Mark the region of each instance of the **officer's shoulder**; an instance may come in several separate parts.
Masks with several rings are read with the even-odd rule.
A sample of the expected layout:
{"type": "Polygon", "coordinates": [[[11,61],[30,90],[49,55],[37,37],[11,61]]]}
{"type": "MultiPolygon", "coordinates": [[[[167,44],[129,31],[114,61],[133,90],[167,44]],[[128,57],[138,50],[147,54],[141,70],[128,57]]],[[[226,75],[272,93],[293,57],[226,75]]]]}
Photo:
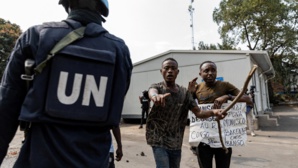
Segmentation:
{"type": "Polygon", "coordinates": [[[59,29],[63,28],[67,29],[70,27],[64,22],[44,22],[44,23],[37,25],[36,25],[29,27],[25,33],[29,33],[30,34],[34,33],[39,34],[41,31],[49,29],[53,29],[54,30],[56,28],[61,28],[59,29]]]}
{"type": "Polygon", "coordinates": [[[108,31],[106,34],[105,32],[105,37],[116,42],[123,43],[125,43],[124,40],[114,35],[109,33],[108,31]]]}
{"type": "Polygon", "coordinates": [[[31,35],[29,36],[35,35],[33,34],[39,35],[41,31],[49,28],[69,28],[69,26],[64,22],[44,22],[44,23],[36,25],[31,26],[22,34],[25,35],[31,35]]]}
{"type": "Polygon", "coordinates": [[[44,28],[69,28],[69,25],[65,22],[57,22],[54,21],[50,22],[45,22],[42,24],[44,28]]]}

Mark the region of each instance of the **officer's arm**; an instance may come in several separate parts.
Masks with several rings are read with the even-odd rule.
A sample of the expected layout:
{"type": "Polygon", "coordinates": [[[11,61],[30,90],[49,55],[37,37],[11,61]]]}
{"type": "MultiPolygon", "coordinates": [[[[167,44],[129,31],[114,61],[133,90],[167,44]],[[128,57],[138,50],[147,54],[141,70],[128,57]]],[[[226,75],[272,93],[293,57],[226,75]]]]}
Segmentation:
{"type": "Polygon", "coordinates": [[[22,103],[17,99],[21,98],[21,97],[17,91],[9,88],[6,88],[2,86],[0,86],[0,166],[2,162],[7,153],[8,148],[9,144],[12,140],[17,130],[18,126],[18,118],[20,109],[20,105],[17,105],[22,103]]]}
{"type": "Polygon", "coordinates": [[[117,127],[113,127],[112,130],[114,136],[117,143],[116,156],[116,160],[119,161],[120,161],[123,155],[122,147],[121,136],[120,128],[118,125],[117,127]]]}

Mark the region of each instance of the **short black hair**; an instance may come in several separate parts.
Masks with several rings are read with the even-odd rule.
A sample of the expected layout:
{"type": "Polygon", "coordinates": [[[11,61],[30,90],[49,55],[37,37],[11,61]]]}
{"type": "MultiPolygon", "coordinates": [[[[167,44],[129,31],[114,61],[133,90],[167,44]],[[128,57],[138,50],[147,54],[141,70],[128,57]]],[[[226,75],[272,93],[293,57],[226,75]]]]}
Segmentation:
{"type": "Polygon", "coordinates": [[[162,64],[167,61],[172,61],[176,62],[178,68],[178,63],[175,59],[170,57],[171,58],[166,58],[162,63],[162,64]]]}
{"type": "Polygon", "coordinates": [[[210,60],[206,61],[205,61],[200,64],[200,71],[202,67],[202,66],[207,63],[211,63],[215,65],[216,67],[216,64],[212,61],[208,61],[210,60]]]}

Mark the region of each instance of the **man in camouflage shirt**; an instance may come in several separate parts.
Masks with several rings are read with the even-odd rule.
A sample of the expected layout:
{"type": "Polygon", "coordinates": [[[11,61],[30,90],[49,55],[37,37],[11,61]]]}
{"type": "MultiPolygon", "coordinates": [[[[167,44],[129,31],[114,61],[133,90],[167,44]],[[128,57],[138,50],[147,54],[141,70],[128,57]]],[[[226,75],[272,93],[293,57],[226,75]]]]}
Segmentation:
{"type": "Polygon", "coordinates": [[[147,144],[152,146],[154,156],[157,167],[179,168],[181,159],[181,149],[185,127],[187,123],[188,110],[190,110],[199,118],[207,118],[212,116],[216,116],[220,119],[224,118],[225,116],[221,114],[221,110],[216,109],[205,111],[200,111],[190,92],[186,88],[175,83],[176,78],[179,72],[177,60],[171,58],[167,58],[162,63],[162,68],[160,71],[164,79],[163,82],[152,84],[149,90],[149,98],[154,104],[147,119],[146,130],[146,134],[147,144]]]}

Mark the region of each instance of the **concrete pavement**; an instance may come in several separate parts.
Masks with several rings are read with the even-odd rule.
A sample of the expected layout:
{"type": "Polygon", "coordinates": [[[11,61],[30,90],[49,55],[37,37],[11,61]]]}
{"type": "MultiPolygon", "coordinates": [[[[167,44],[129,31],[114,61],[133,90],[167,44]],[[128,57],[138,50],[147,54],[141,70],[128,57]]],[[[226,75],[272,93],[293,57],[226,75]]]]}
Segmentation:
{"type": "MultiPolygon", "coordinates": [[[[273,113],[279,116],[279,126],[261,127],[254,132],[258,135],[255,137],[248,136],[248,141],[246,146],[233,148],[233,152],[231,162],[231,168],[298,168],[298,105],[292,105],[290,106],[277,106],[273,107],[273,113]]],[[[152,152],[151,147],[146,144],[145,135],[145,126],[143,129],[139,129],[139,124],[133,124],[123,123],[121,126],[121,130],[124,156],[121,161],[115,163],[117,168],[151,168],[155,167],[155,164],[152,152]]],[[[199,168],[196,157],[189,149],[188,139],[189,127],[187,127],[185,132],[182,150],[181,168],[199,168]]],[[[1,168],[11,168],[18,154],[18,152],[22,138],[22,133],[18,132],[12,142],[9,150],[9,154],[4,161],[1,168]]]]}

